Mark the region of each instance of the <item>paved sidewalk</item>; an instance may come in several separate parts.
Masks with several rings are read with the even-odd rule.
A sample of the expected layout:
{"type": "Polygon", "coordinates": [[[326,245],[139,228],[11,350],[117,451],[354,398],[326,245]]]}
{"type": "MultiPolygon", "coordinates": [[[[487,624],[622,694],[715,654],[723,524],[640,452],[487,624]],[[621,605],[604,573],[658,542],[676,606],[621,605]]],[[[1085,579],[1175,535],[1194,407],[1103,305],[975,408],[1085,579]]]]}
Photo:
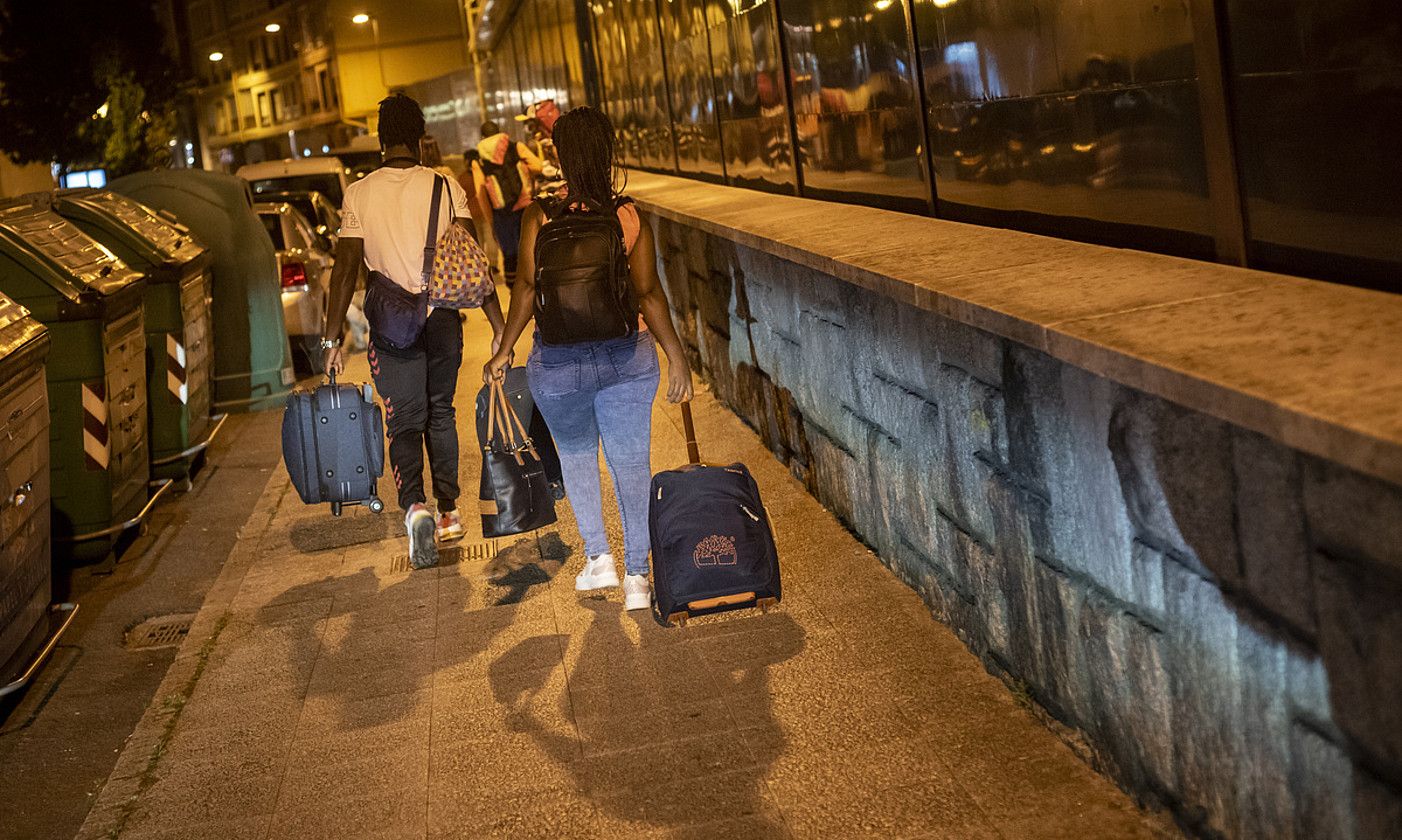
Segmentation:
{"type": "MultiPolygon", "coordinates": [[[[1172,835],[1041,726],[886,569],[795,482],[748,428],[701,390],[695,412],[704,455],[712,462],[745,461],[756,474],[777,530],[786,597],[781,608],[764,616],[752,611],[696,621],[684,630],[662,628],[647,613],[624,613],[618,593],[582,598],[571,587],[583,556],[566,504],[558,525],[539,534],[483,546],[473,534],[438,569],[408,571],[400,516],[354,509],[339,520],[300,503],[282,471],[275,472],[146,717],[132,738],[79,837],[133,840],[218,838],[623,837],[751,837],[1128,838],[1172,835]]],[[[459,398],[465,508],[471,509],[478,480],[470,410],[486,342],[479,317],[471,322],[459,398]]],[[[685,461],[678,412],[659,403],[654,415],[654,469],[685,461]]],[[[347,378],[368,379],[361,356],[347,378]]]]}

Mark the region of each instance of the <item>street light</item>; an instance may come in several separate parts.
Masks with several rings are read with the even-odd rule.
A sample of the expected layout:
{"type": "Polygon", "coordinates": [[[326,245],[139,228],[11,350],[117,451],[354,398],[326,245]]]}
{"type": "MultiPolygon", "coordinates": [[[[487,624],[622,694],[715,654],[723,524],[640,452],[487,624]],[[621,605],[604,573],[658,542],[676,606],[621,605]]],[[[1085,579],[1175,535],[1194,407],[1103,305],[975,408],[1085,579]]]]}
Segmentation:
{"type": "Polygon", "coordinates": [[[388,89],[385,79],[383,54],[380,43],[380,36],[377,18],[362,12],[354,15],[351,19],[354,24],[359,25],[370,24],[372,29],[372,35],[378,62],[381,86],[388,89]]]}
{"type": "Polygon", "coordinates": [[[224,58],[224,54],[219,51],[215,51],[210,53],[208,57],[211,62],[221,62],[224,58]]]}
{"type": "Polygon", "coordinates": [[[275,23],[270,23],[265,26],[265,31],[269,33],[276,33],[280,32],[281,28],[279,23],[273,22],[275,23]]]}

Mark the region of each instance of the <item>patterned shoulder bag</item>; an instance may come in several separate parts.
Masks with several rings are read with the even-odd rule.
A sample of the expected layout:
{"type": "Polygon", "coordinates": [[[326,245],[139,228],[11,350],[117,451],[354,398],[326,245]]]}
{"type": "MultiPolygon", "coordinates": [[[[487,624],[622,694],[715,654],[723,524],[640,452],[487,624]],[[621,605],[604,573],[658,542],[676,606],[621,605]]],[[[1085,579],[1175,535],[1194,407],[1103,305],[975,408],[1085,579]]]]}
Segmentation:
{"type": "MultiPolygon", "coordinates": [[[[436,307],[459,309],[479,308],[494,289],[489,261],[483,249],[472,235],[460,225],[452,222],[437,242],[425,248],[425,264],[431,264],[429,283],[429,305],[436,307]]],[[[451,194],[442,175],[435,175],[431,231],[435,231],[438,209],[443,193],[448,192],[451,213],[451,194]]]]}

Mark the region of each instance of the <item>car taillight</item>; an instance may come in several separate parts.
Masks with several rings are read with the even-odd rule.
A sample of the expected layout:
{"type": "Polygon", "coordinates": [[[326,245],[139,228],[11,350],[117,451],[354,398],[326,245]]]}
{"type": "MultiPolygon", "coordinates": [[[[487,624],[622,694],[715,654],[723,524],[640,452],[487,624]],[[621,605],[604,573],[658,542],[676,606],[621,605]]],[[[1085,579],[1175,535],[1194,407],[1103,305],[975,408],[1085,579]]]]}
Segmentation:
{"type": "Polygon", "coordinates": [[[307,285],[307,278],[305,266],[302,262],[290,261],[281,264],[281,288],[286,289],[307,285]]]}

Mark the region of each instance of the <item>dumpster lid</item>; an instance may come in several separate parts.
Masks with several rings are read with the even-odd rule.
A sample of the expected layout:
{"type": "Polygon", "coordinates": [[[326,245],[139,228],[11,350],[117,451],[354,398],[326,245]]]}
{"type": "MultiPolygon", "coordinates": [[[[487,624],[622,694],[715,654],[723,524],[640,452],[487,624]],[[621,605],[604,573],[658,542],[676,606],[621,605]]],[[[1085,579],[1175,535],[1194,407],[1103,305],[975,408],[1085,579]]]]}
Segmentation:
{"type": "Polygon", "coordinates": [[[127,234],[139,251],[147,251],[154,262],[172,262],[184,264],[195,259],[206,250],[185,226],[165,218],[152,209],[134,199],[105,190],[93,189],[60,190],[56,195],[56,202],[74,204],[99,216],[106,216],[116,222],[112,227],[118,235],[127,234]]]}
{"type": "Polygon", "coordinates": [[[12,362],[20,361],[19,356],[18,351],[45,335],[47,328],[31,316],[27,309],[0,293],[0,381],[8,379],[12,374],[10,367],[12,362]]]}
{"type": "MultiPolygon", "coordinates": [[[[79,230],[76,226],[52,212],[23,202],[0,205],[0,235],[17,249],[36,257],[62,277],[76,279],[85,287],[104,295],[114,294],[131,283],[141,279],[142,275],[130,268],[105,247],[79,230]]],[[[56,289],[72,299],[75,295],[64,289],[56,289]]]]}

